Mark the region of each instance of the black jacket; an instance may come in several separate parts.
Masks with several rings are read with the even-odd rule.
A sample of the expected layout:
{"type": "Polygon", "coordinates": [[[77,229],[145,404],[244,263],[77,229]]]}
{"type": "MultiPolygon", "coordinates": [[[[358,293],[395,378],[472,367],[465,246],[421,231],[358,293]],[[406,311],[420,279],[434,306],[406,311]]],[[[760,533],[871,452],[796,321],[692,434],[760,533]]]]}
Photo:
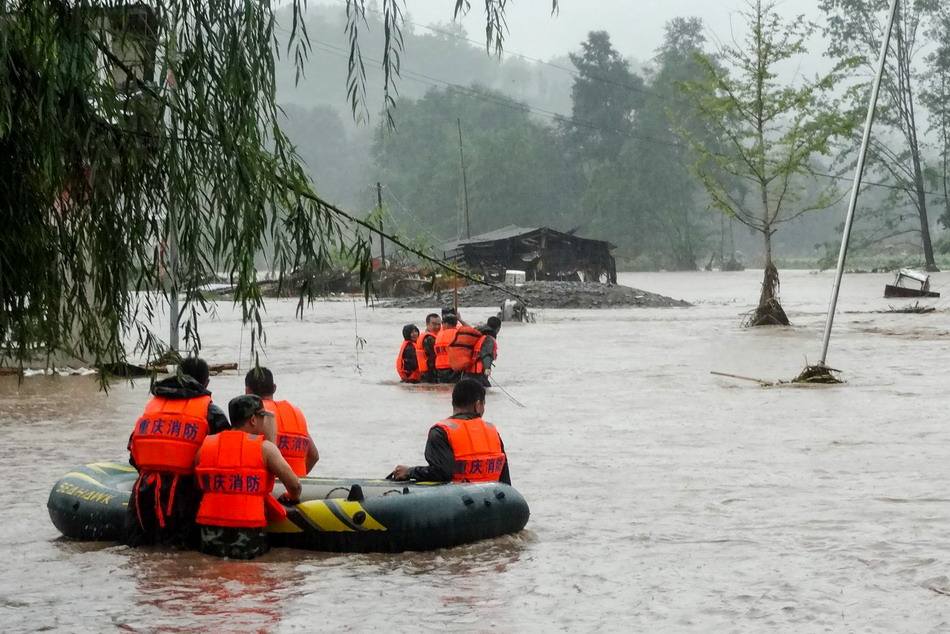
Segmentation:
{"type": "MultiPolygon", "coordinates": [[[[429,432],[425,448],[424,456],[429,465],[412,467],[409,471],[409,478],[417,481],[434,482],[451,482],[455,460],[453,451],[444,430],[437,426],[433,426],[429,432]]],[[[507,455],[505,452],[506,460],[505,465],[499,479],[501,483],[511,484],[507,455]]],[[[476,418],[476,414],[459,414],[452,417],[464,419],[476,418]]],[[[501,447],[504,453],[504,446],[503,441],[501,447]]]]}
{"type": "Polygon", "coordinates": [[[426,336],[427,333],[421,333],[420,336],[424,337],[422,345],[427,361],[428,371],[422,375],[422,381],[434,383],[437,382],[435,366],[435,359],[436,357],[434,344],[435,342],[435,336],[426,336]]]}
{"type": "MultiPolygon", "coordinates": [[[[180,380],[176,375],[152,384],[151,393],[155,396],[176,400],[210,396],[211,392],[189,376],[183,375],[180,380]]],[[[209,436],[230,429],[228,418],[222,410],[212,402],[208,405],[207,415],[209,436]]],[[[132,435],[130,435],[127,449],[131,450],[132,435]]],[[[138,468],[130,454],[129,463],[138,468]]]]}
{"type": "MultiPolygon", "coordinates": [[[[190,376],[182,375],[180,379],[176,376],[169,377],[153,384],[151,393],[155,396],[171,399],[187,399],[210,395],[212,393],[190,376]]],[[[209,428],[209,434],[215,434],[230,429],[230,425],[226,413],[213,403],[209,403],[207,417],[209,428]]]]}
{"type": "Polygon", "coordinates": [[[405,372],[410,373],[415,372],[418,368],[418,360],[416,354],[415,345],[410,341],[408,345],[403,349],[402,356],[403,368],[405,372]]]}

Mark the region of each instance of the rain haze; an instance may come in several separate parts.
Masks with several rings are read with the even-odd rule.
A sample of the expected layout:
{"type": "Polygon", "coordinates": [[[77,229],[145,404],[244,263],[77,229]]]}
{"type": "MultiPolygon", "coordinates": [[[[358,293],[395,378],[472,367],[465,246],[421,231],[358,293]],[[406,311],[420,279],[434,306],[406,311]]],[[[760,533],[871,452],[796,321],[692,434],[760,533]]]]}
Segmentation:
{"type": "Polygon", "coordinates": [[[0,503],[7,511],[0,533],[0,620],[4,632],[62,631],[833,632],[950,632],[950,475],[946,364],[950,317],[950,18],[949,3],[885,0],[745,1],[563,0],[553,16],[550,0],[471,0],[471,11],[453,22],[454,0],[291,0],[241,3],[162,0],[160,11],[141,1],[7,2],[0,20],[0,293],[0,503]],[[486,5],[504,11],[504,51],[486,48],[486,5]]]}
{"type": "MultiPolygon", "coordinates": [[[[522,0],[510,3],[507,15],[509,30],[506,47],[523,54],[542,59],[564,56],[564,51],[575,48],[591,31],[604,30],[609,31],[616,47],[625,55],[642,62],[652,59],[661,43],[663,30],[667,22],[676,17],[693,16],[701,18],[711,39],[728,41],[735,30],[743,28],[735,23],[735,13],[743,6],[741,2],[727,2],[696,0],[595,0],[588,2],[576,0],[560,0],[558,13],[552,15],[547,0],[522,0]]],[[[426,25],[435,25],[451,21],[452,13],[445,3],[428,0],[407,3],[408,17],[414,22],[426,25]]],[[[823,20],[813,0],[786,0],[776,4],[781,14],[789,16],[802,14],[819,24],[823,20]]],[[[471,12],[461,20],[471,38],[478,39],[484,32],[484,17],[479,3],[472,2],[471,12]]],[[[823,51],[815,51],[819,57],[823,51]]]]}

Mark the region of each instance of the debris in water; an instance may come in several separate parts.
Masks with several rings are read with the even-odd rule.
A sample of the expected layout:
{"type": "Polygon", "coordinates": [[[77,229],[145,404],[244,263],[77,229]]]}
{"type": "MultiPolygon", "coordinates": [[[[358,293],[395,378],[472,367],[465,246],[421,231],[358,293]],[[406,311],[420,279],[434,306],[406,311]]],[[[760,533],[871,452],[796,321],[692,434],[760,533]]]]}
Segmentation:
{"type": "Polygon", "coordinates": [[[798,376],[791,383],[808,384],[841,384],[845,382],[836,377],[833,373],[842,371],[820,364],[818,365],[806,366],[798,376]]]}
{"type": "Polygon", "coordinates": [[[936,308],[932,306],[921,306],[918,301],[913,304],[912,306],[896,307],[889,305],[887,310],[878,312],[885,313],[895,313],[918,314],[923,314],[933,312],[935,312],[936,308]]]}

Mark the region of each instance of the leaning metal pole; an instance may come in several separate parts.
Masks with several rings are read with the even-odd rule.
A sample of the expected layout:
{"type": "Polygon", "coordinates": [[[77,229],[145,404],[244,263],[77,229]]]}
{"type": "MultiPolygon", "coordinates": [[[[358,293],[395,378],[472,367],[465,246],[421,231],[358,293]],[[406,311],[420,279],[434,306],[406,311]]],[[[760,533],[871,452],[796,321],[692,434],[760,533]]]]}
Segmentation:
{"type": "Polygon", "coordinates": [[[837,267],[824,331],[822,349],[819,366],[825,366],[830,339],[850,236],[853,220],[866,161],[867,152],[873,123],[890,40],[899,0],[891,0],[888,21],[878,61],[877,73],[872,88],[864,129],[863,138],[855,174],[837,262],[837,267]]]}

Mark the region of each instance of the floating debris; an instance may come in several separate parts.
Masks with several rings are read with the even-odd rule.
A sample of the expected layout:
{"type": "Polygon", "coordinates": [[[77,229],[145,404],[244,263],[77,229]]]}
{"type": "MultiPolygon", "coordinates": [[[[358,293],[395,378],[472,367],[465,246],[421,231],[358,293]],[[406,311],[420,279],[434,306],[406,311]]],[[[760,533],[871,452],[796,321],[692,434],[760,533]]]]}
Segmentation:
{"type": "Polygon", "coordinates": [[[923,314],[935,312],[936,308],[932,306],[921,306],[918,301],[911,306],[896,307],[889,305],[888,310],[878,311],[876,312],[885,313],[917,314],[923,314]]]}
{"type": "Polygon", "coordinates": [[[806,366],[798,376],[790,382],[804,384],[841,384],[845,382],[836,377],[833,373],[840,373],[841,371],[821,364],[817,365],[806,366]]]}

